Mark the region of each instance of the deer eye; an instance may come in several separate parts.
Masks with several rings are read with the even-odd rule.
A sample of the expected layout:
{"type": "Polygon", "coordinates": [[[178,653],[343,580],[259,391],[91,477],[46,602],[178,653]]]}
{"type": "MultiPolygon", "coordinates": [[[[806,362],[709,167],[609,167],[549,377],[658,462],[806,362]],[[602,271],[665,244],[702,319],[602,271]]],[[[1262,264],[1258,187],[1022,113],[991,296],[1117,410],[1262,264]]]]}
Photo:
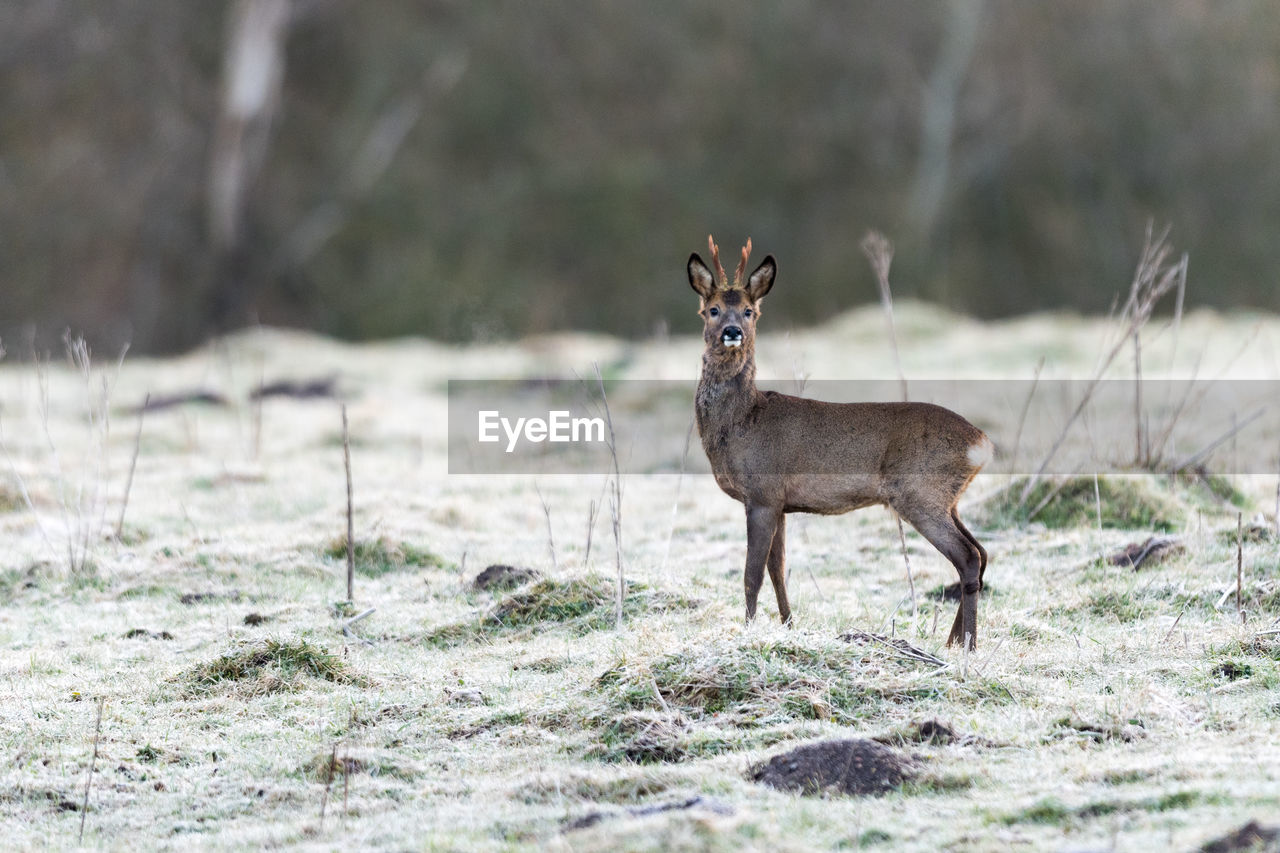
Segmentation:
{"type": "Polygon", "coordinates": [[[751,309],[745,309],[743,313],[744,317],[750,318],[754,315],[754,311],[751,309]]]}
{"type": "Polygon", "coordinates": [[[715,307],[708,308],[708,315],[713,318],[718,317],[720,313],[719,309],[715,307]]]}

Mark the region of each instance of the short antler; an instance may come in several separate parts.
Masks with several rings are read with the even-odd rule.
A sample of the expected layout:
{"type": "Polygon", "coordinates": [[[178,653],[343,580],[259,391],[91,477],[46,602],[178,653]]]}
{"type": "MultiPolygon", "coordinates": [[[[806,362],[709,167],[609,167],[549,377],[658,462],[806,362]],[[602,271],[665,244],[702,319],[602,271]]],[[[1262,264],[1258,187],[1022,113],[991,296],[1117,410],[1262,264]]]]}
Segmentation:
{"type": "Polygon", "coordinates": [[[745,273],[752,247],[752,242],[749,237],[741,252],[741,259],[735,273],[734,282],[735,287],[741,286],[742,278],[745,273]]]}
{"type": "Polygon", "coordinates": [[[718,247],[715,242],[712,235],[708,235],[708,243],[709,249],[714,266],[718,282],[721,286],[728,287],[728,282],[727,276],[720,262],[718,247]]]}

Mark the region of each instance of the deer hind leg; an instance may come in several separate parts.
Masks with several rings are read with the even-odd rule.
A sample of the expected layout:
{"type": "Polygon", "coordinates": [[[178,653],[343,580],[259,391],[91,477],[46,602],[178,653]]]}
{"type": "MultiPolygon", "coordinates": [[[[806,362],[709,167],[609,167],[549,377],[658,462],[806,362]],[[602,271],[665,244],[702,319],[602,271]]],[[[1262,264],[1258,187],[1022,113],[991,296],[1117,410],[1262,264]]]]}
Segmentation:
{"type": "Polygon", "coordinates": [[[746,618],[749,623],[754,617],[756,612],[758,596],[763,580],[765,570],[782,513],[773,507],[757,506],[748,506],[746,511],[747,521],[748,544],[744,576],[744,587],[746,602],[746,618]]]}
{"type": "Polygon", "coordinates": [[[785,539],[785,514],[779,516],[778,522],[767,561],[767,566],[777,599],[780,621],[784,624],[790,624],[791,615],[786,588],[785,539]]]}
{"type": "Polygon", "coordinates": [[[967,642],[969,649],[976,648],[977,624],[977,607],[985,554],[981,548],[958,523],[950,511],[930,512],[914,510],[900,513],[955,566],[961,581],[961,601],[948,640],[948,645],[967,642]]]}
{"type": "Polygon", "coordinates": [[[951,512],[951,517],[953,522],[960,531],[977,550],[980,556],[979,583],[980,591],[984,586],[984,582],[985,568],[987,567],[988,555],[985,549],[964,525],[959,518],[957,510],[954,507],[951,512]]]}

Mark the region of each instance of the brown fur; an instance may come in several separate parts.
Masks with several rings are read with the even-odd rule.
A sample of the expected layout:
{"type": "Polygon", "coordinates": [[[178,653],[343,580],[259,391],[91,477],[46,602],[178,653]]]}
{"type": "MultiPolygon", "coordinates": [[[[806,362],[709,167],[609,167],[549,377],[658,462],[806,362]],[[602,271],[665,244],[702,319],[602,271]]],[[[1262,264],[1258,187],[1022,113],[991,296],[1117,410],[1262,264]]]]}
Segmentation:
{"type": "Polygon", "coordinates": [[[746,507],[748,543],[744,580],[747,620],[753,619],[766,567],[773,585],[783,623],[791,620],[785,582],[785,513],[794,512],[837,514],[877,504],[891,507],[954,564],[962,580],[962,597],[948,642],[976,642],[977,603],[987,559],[986,552],[960,521],[956,509],[958,498],[980,469],[989,441],[983,432],[949,409],[926,403],[826,403],[755,388],[755,329],[761,303],[776,277],[776,261],[769,255],[744,284],[729,282],[721,270],[719,280],[695,253],[688,263],[689,281],[701,298],[705,348],[695,403],[697,429],[719,487],[746,507]],[[726,330],[741,329],[741,345],[725,346],[726,330]]]}

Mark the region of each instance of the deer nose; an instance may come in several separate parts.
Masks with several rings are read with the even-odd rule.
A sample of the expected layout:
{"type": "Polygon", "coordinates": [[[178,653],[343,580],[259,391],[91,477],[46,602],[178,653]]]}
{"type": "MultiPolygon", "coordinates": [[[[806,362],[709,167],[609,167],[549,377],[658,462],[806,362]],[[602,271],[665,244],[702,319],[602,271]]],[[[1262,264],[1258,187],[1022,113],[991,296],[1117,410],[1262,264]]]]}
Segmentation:
{"type": "Polygon", "coordinates": [[[725,347],[738,347],[742,345],[743,341],[743,332],[740,327],[731,325],[724,328],[720,339],[725,347]]]}

